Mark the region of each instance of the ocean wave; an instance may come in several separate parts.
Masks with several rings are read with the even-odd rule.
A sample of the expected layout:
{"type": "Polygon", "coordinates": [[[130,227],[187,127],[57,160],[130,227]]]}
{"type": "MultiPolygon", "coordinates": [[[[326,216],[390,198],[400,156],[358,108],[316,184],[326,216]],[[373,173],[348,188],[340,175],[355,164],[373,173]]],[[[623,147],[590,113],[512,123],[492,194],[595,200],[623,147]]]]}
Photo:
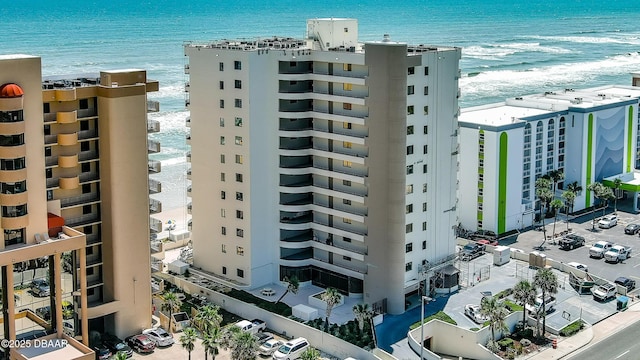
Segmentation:
{"type": "Polygon", "coordinates": [[[554,46],[544,46],[539,43],[541,42],[514,42],[516,43],[496,44],[492,44],[466,47],[462,49],[463,56],[487,60],[498,60],[507,56],[520,53],[531,52],[543,53],[562,54],[572,53],[573,51],[565,48],[554,46]]]}
{"type": "Polygon", "coordinates": [[[159,91],[155,92],[151,92],[148,97],[151,99],[166,98],[179,98],[181,99],[185,97],[185,86],[184,82],[175,82],[170,84],[160,84],[159,91]]]}
{"type": "Polygon", "coordinates": [[[578,43],[601,44],[613,44],[636,45],[640,45],[640,41],[638,38],[628,37],[632,34],[626,34],[628,35],[617,37],[607,37],[585,36],[548,36],[536,35],[530,36],[527,38],[549,41],[563,42],[578,43]]]}
{"type": "MultiPolygon", "coordinates": [[[[149,114],[149,118],[160,122],[160,126],[161,132],[165,132],[173,130],[185,130],[186,124],[186,120],[190,113],[189,111],[185,110],[178,110],[174,111],[170,111],[154,113],[149,114]]],[[[161,106],[162,109],[162,103],[161,106]]]]}

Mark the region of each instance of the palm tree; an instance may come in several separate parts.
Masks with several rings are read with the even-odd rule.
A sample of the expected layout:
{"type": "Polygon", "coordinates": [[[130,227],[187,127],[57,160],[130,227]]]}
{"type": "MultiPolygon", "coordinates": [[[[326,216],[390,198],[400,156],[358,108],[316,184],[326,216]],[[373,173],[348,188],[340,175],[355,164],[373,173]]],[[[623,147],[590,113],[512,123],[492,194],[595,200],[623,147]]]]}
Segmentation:
{"type": "Polygon", "coordinates": [[[171,332],[172,316],[173,312],[181,307],[182,303],[180,299],[179,300],[174,292],[167,291],[162,295],[163,303],[160,310],[168,311],[169,317],[168,331],[171,332]]]}
{"type": "Polygon", "coordinates": [[[183,348],[187,350],[188,354],[188,359],[190,360],[191,358],[191,353],[194,349],[197,336],[196,331],[194,328],[189,327],[189,328],[184,329],[183,334],[181,335],[179,340],[183,348]]]}
{"type": "Polygon", "coordinates": [[[559,170],[552,170],[547,174],[553,183],[553,194],[555,195],[557,183],[565,179],[565,173],[559,170]]]}
{"type": "Polygon", "coordinates": [[[203,345],[205,353],[205,360],[209,359],[208,358],[208,354],[212,354],[212,359],[215,359],[215,357],[218,353],[218,346],[223,334],[219,326],[216,326],[211,328],[206,332],[203,333],[202,345],[203,345]]]}
{"type": "Polygon", "coordinates": [[[219,342],[219,343],[225,350],[231,347],[232,341],[235,335],[241,332],[240,328],[236,326],[226,326],[222,332],[219,342]]]}
{"type": "Polygon", "coordinates": [[[332,309],[341,299],[341,296],[338,291],[334,288],[328,287],[323,294],[322,292],[321,299],[327,304],[326,311],[326,316],[325,331],[328,331],[329,325],[329,320],[332,309]]]}
{"type": "Polygon", "coordinates": [[[555,232],[556,228],[556,224],[559,210],[563,205],[562,201],[558,199],[553,199],[549,205],[549,206],[551,210],[554,214],[553,233],[553,234],[554,239],[556,234],[555,232]]]}
{"type": "Polygon", "coordinates": [[[360,332],[363,333],[365,323],[371,319],[372,315],[372,311],[367,303],[358,304],[354,305],[353,310],[356,320],[357,320],[360,332]]]}
{"type": "Polygon", "coordinates": [[[248,332],[241,331],[235,333],[231,339],[230,345],[231,351],[231,358],[234,360],[254,360],[256,356],[258,346],[256,338],[252,334],[248,332]]]}
{"type": "Polygon", "coordinates": [[[527,280],[521,280],[514,286],[513,291],[513,296],[516,301],[520,303],[523,307],[523,321],[522,319],[523,329],[524,329],[526,325],[526,305],[534,305],[536,296],[536,291],[532,284],[527,280]]]}
{"type": "Polygon", "coordinates": [[[127,360],[127,358],[128,358],[126,353],[122,351],[118,351],[112,359],[115,360],[127,360]]]}
{"type": "Polygon", "coordinates": [[[303,360],[316,360],[320,359],[320,352],[316,349],[312,347],[309,347],[301,354],[300,359],[303,360]]]}
{"type": "Polygon", "coordinates": [[[545,218],[544,211],[546,206],[553,197],[553,194],[550,188],[551,184],[551,180],[544,176],[537,179],[535,183],[536,190],[536,195],[540,201],[540,217],[542,222],[542,226],[544,241],[546,241],[546,230],[544,218],[545,218]]]}
{"type": "MultiPolygon", "coordinates": [[[[533,285],[537,288],[541,290],[542,296],[542,313],[543,325],[542,330],[546,329],[546,302],[548,294],[556,294],[558,290],[558,281],[557,276],[553,273],[551,269],[546,268],[542,268],[538,270],[534,276],[533,285]]],[[[543,336],[540,332],[538,338],[540,338],[543,336]]]]}
{"type": "Polygon", "coordinates": [[[489,324],[491,331],[491,339],[488,344],[489,349],[493,351],[497,349],[495,338],[495,331],[504,331],[508,330],[505,319],[508,314],[508,311],[504,302],[492,296],[486,296],[482,298],[481,303],[480,313],[488,318],[489,324]]]}
{"type": "Polygon", "coordinates": [[[194,316],[193,321],[197,329],[202,333],[207,333],[211,329],[219,326],[222,321],[222,317],[219,313],[219,307],[214,305],[205,305],[198,310],[198,313],[194,316]]]}
{"type": "MultiPolygon", "coordinates": [[[[598,182],[595,182],[588,185],[587,189],[592,192],[595,199],[601,199],[604,195],[604,188],[605,188],[602,184],[598,182]]],[[[596,206],[594,205],[593,217],[592,222],[592,230],[596,230],[595,229],[596,206]]]]}
{"type": "Polygon", "coordinates": [[[567,186],[567,190],[573,191],[576,195],[580,195],[580,194],[583,189],[576,180],[573,182],[568,184],[567,186]]]}
{"type": "Polygon", "coordinates": [[[275,303],[276,304],[280,302],[289,292],[293,292],[291,293],[296,294],[298,293],[299,285],[299,281],[298,279],[295,275],[290,277],[290,278],[285,276],[283,280],[283,281],[287,283],[287,288],[285,292],[283,294],[275,303]]]}
{"type": "Polygon", "coordinates": [[[577,195],[574,191],[570,190],[566,190],[562,193],[562,197],[565,201],[565,203],[567,222],[566,220],[567,226],[567,230],[569,230],[569,209],[573,209],[574,203],[577,196],[577,195]]]}
{"type": "Polygon", "coordinates": [[[613,187],[615,191],[614,194],[614,200],[615,198],[614,207],[614,213],[617,213],[617,201],[618,197],[617,194],[617,190],[621,187],[622,181],[619,177],[613,180],[613,187]]]}

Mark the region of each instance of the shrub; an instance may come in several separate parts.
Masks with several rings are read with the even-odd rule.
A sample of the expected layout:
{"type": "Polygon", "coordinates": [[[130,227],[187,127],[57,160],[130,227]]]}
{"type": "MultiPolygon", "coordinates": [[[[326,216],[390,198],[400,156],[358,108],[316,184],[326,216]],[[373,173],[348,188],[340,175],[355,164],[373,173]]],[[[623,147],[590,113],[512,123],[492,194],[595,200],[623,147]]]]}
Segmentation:
{"type": "Polygon", "coordinates": [[[520,342],[520,343],[523,347],[527,347],[531,345],[531,341],[528,339],[522,339],[520,342]]]}
{"type": "Polygon", "coordinates": [[[513,339],[509,338],[504,338],[498,341],[498,343],[501,349],[505,349],[511,347],[513,347],[514,343],[513,339]]]}
{"type": "Polygon", "coordinates": [[[522,306],[515,303],[509,300],[505,300],[505,304],[507,307],[511,312],[520,311],[524,310],[524,308],[522,306]]]}
{"type": "Polygon", "coordinates": [[[563,336],[570,336],[578,332],[583,328],[584,324],[583,320],[578,319],[578,320],[571,323],[560,330],[560,335],[563,336]]]}
{"type": "Polygon", "coordinates": [[[244,302],[254,304],[259,307],[268,311],[287,317],[292,314],[291,307],[284,303],[280,303],[276,304],[266,300],[257,297],[245,291],[241,290],[232,289],[226,294],[232,297],[244,302]]]}
{"type": "MultiPolygon", "coordinates": [[[[424,319],[423,323],[427,323],[433,319],[437,319],[457,326],[457,322],[444,312],[440,311],[424,319]]],[[[412,330],[419,327],[421,324],[420,320],[410,326],[411,331],[412,330]]]]}
{"type": "Polygon", "coordinates": [[[480,330],[479,328],[475,327],[474,327],[469,330],[471,331],[475,331],[473,332],[480,330]]]}

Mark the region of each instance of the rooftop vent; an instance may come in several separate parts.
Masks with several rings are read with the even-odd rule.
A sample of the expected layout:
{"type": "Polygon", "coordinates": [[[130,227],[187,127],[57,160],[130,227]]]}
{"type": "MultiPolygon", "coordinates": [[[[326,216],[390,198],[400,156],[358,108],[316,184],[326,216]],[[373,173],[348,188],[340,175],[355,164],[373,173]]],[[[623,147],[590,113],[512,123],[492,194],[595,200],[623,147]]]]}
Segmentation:
{"type": "Polygon", "coordinates": [[[388,34],[384,34],[383,37],[383,42],[388,42],[392,41],[390,39],[390,35],[388,34]]]}

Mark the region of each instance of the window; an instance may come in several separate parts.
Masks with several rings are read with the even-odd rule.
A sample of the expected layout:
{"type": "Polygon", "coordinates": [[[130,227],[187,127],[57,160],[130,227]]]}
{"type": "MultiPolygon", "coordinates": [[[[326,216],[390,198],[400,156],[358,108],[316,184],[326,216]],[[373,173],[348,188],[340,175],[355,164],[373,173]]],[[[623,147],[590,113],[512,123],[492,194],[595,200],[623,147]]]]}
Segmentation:
{"type": "Polygon", "coordinates": [[[244,255],[244,248],[240,246],[238,246],[237,245],[236,250],[237,255],[242,255],[240,256],[244,255]]]}
{"type": "Polygon", "coordinates": [[[414,113],[414,106],[412,105],[408,106],[407,107],[407,115],[413,115],[414,113]]]}
{"type": "Polygon", "coordinates": [[[342,221],[343,219],[343,223],[350,224],[352,223],[352,220],[347,218],[343,218],[342,221]]]}
{"type": "Polygon", "coordinates": [[[414,149],[413,145],[409,145],[411,146],[407,146],[407,155],[410,155],[414,153],[414,149]]]}
{"type": "MultiPolygon", "coordinates": [[[[45,147],[45,156],[51,156],[52,154],[52,147],[48,146],[49,147],[45,147]]],[[[84,144],[83,142],[82,144],[84,144]]]]}
{"type": "Polygon", "coordinates": [[[422,249],[425,250],[427,245],[427,243],[428,242],[424,241],[422,243],[422,249]]]}
{"type": "Polygon", "coordinates": [[[428,145],[424,145],[423,148],[423,154],[427,154],[428,152],[428,145]]]}
{"type": "Polygon", "coordinates": [[[51,135],[51,126],[49,125],[45,125],[44,128],[44,135],[51,135]]]}
{"type": "Polygon", "coordinates": [[[351,238],[345,237],[343,237],[343,241],[346,242],[350,243],[351,242],[351,238]]]}
{"type": "Polygon", "coordinates": [[[352,123],[348,122],[343,122],[343,128],[346,129],[352,129],[352,123]]]}
{"type": "Polygon", "coordinates": [[[87,163],[82,163],[81,166],[81,172],[86,173],[91,171],[91,163],[87,163]]]}
{"type": "Polygon", "coordinates": [[[345,199],[343,199],[343,204],[347,205],[351,205],[351,200],[345,199]]]}
{"type": "Polygon", "coordinates": [[[346,26],[344,29],[345,34],[346,33],[348,32],[348,28],[346,26]]]}
{"type": "Polygon", "coordinates": [[[351,168],[352,164],[352,162],[351,161],[343,160],[343,166],[346,167],[351,168]]]}
{"type": "Polygon", "coordinates": [[[87,109],[89,108],[89,104],[88,99],[80,99],[79,102],[79,109],[87,109]]]}
{"type": "Polygon", "coordinates": [[[343,90],[346,91],[352,91],[353,85],[354,84],[347,83],[343,83],[343,90]]]}
{"type": "Polygon", "coordinates": [[[225,275],[227,274],[227,270],[226,266],[223,266],[222,269],[222,274],[225,275]]]}
{"type": "Polygon", "coordinates": [[[243,211],[239,210],[236,210],[236,218],[239,219],[243,219],[243,211]]]}
{"type": "Polygon", "coordinates": [[[219,101],[219,106],[220,108],[224,108],[225,107],[224,105],[224,101],[225,100],[221,99],[219,101]]]}
{"type": "Polygon", "coordinates": [[[220,175],[222,176],[220,177],[222,182],[225,182],[225,173],[221,173],[220,175]]]}
{"type": "Polygon", "coordinates": [[[243,181],[243,175],[238,173],[235,174],[236,180],[236,182],[238,182],[242,183],[243,181]]]}
{"type": "Polygon", "coordinates": [[[234,104],[236,108],[242,108],[242,100],[240,99],[235,99],[234,104]]]}
{"type": "Polygon", "coordinates": [[[219,81],[219,89],[222,90],[224,89],[224,81],[219,81]]]}
{"type": "Polygon", "coordinates": [[[427,76],[429,75],[429,67],[427,66],[425,66],[424,71],[424,75],[427,76]]]}
{"type": "Polygon", "coordinates": [[[244,234],[243,229],[241,229],[237,228],[236,231],[236,236],[242,238],[244,234]]]}
{"type": "Polygon", "coordinates": [[[226,155],[222,154],[220,156],[220,161],[223,165],[225,162],[225,156],[226,155]]]}
{"type": "Polygon", "coordinates": [[[406,207],[406,214],[412,213],[413,211],[413,204],[407,204],[406,207]]]}
{"type": "Polygon", "coordinates": [[[411,222],[410,224],[406,224],[406,233],[411,233],[413,230],[413,225],[411,222]]]}
{"type": "Polygon", "coordinates": [[[347,261],[351,261],[351,257],[347,256],[343,256],[343,260],[347,261]]]}
{"type": "Polygon", "coordinates": [[[220,127],[224,127],[225,125],[225,121],[223,117],[221,117],[220,120],[220,127]]]}
{"type": "Polygon", "coordinates": [[[413,174],[414,168],[413,170],[413,165],[408,165],[406,168],[406,173],[407,175],[412,174],[413,174]]]}
{"type": "Polygon", "coordinates": [[[244,271],[241,269],[237,269],[237,275],[238,277],[243,278],[244,276],[244,271]]]}
{"type": "Polygon", "coordinates": [[[406,263],[405,267],[405,271],[408,272],[412,270],[412,262],[407,262],[409,263],[406,263]]]}
{"type": "Polygon", "coordinates": [[[47,168],[45,172],[46,172],[46,177],[47,179],[52,178],[52,170],[51,168],[47,168]]]}
{"type": "Polygon", "coordinates": [[[243,140],[241,136],[235,136],[235,144],[237,145],[241,145],[243,144],[243,140]]]}
{"type": "Polygon", "coordinates": [[[221,209],[221,217],[224,218],[226,217],[226,211],[225,209],[221,209]]]}
{"type": "Polygon", "coordinates": [[[85,131],[89,130],[89,121],[81,121],[80,124],[80,129],[81,131],[85,131]]]}
{"type": "Polygon", "coordinates": [[[351,181],[347,180],[343,180],[343,185],[346,186],[351,186],[352,182],[351,184],[351,181]]]}
{"type": "Polygon", "coordinates": [[[428,125],[425,125],[423,128],[423,132],[424,134],[428,134],[428,125]]]}
{"type": "Polygon", "coordinates": [[[408,253],[412,251],[412,243],[409,243],[405,245],[405,252],[408,253]]]}
{"type": "Polygon", "coordinates": [[[428,115],[429,111],[429,106],[424,106],[423,109],[424,115],[428,115]]]}
{"type": "Polygon", "coordinates": [[[91,184],[83,184],[82,187],[82,193],[85,194],[86,194],[91,192],[91,184]]]}
{"type": "Polygon", "coordinates": [[[429,90],[428,86],[424,86],[424,94],[425,96],[428,95],[429,90]]]}
{"type": "Polygon", "coordinates": [[[352,104],[350,103],[343,103],[343,109],[346,110],[351,110],[352,108],[352,104]]]}
{"type": "Polygon", "coordinates": [[[243,201],[243,193],[241,192],[236,192],[236,200],[243,201]]]}
{"type": "Polygon", "coordinates": [[[234,87],[237,89],[241,89],[242,87],[242,81],[240,80],[235,80],[234,83],[234,87]]]}
{"type": "Polygon", "coordinates": [[[225,63],[221,62],[219,64],[219,71],[224,71],[224,64],[225,63]]]}
{"type": "Polygon", "coordinates": [[[427,222],[423,222],[422,225],[422,230],[425,231],[427,230],[427,222]]]}
{"type": "Polygon", "coordinates": [[[426,193],[427,191],[427,183],[424,183],[423,186],[423,193],[426,193]]]}
{"type": "Polygon", "coordinates": [[[350,64],[344,63],[343,66],[343,70],[346,71],[352,71],[352,64],[350,64]]]}
{"type": "Polygon", "coordinates": [[[289,64],[290,67],[295,67],[297,66],[297,62],[291,61],[289,64]]]}
{"type": "Polygon", "coordinates": [[[225,191],[221,191],[221,199],[226,199],[226,193],[225,191]]]}
{"type": "Polygon", "coordinates": [[[415,74],[415,67],[409,67],[408,70],[408,75],[412,75],[415,74]]]}
{"type": "Polygon", "coordinates": [[[221,244],[221,249],[222,253],[226,253],[227,252],[226,250],[226,246],[225,244],[221,244]]]}
{"type": "Polygon", "coordinates": [[[414,93],[414,85],[409,85],[407,88],[407,95],[413,95],[414,93]]]}
{"type": "Polygon", "coordinates": [[[235,120],[235,126],[240,127],[244,126],[243,125],[243,119],[240,117],[236,117],[235,120]]]}
{"type": "Polygon", "coordinates": [[[242,69],[241,62],[239,61],[234,61],[234,69],[236,70],[240,70],[242,69]]]}
{"type": "Polygon", "coordinates": [[[352,148],[352,144],[351,142],[343,141],[343,147],[346,148],[350,148],[348,149],[352,148]]]}
{"type": "Polygon", "coordinates": [[[422,205],[422,209],[424,209],[421,211],[426,212],[427,210],[427,204],[425,201],[422,205]]]}
{"type": "Polygon", "coordinates": [[[414,127],[415,126],[411,125],[407,127],[407,135],[411,135],[414,134],[414,127]]]}
{"type": "Polygon", "coordinates": [[[413,192],[413,185],[411,184],[406,186],[406,194],[412,194],[413,192]]]}
{"type": "Polygon", "coordinates": [[[240,155],[236,154],[235,157],[235,162],[238,164],[242,164],[243,162],[243,155],[240,155]]]}
{"type": "Polygon", "coordinates": [[[423,167],[423,173],[427,173],[427,164],[424,164],[423,167]]]}
{"type": "Polygon", "coordinates": [[[50,104],[48,103],[44,103],[43,106],[43,112],[46,113],[50,113],[50,104]]]}
{"type": "Polygon", "coordinates": [[[221,233],[222,235],[226,235],[226,228],[227,227],[223,226],[221,228],[221,233]]]}

